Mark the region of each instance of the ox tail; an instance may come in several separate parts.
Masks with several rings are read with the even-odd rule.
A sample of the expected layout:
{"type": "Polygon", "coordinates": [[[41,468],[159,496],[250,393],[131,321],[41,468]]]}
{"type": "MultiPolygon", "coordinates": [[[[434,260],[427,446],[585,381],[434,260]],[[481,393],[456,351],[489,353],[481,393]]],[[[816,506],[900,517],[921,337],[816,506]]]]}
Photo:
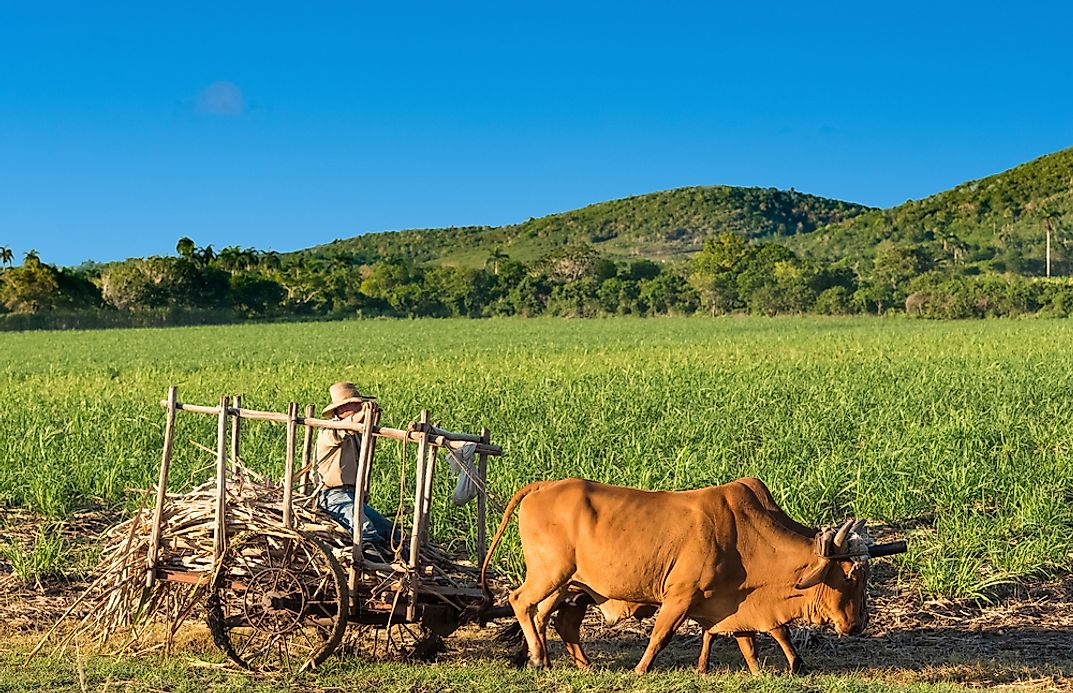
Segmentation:
{"type": "Polygon", "coordinates": [[[530,483],[519,489],[509,501],[503,513],[501,522],[487,550],[481,569],[481,588],[484,596],[481,611],[487,610],[493,604],[493,596],[487,582],[487,570],[494,551],[505,530],[508,523],[518,504],[529,494],[551,484],[556,481],[541,481],[530,483]]]}

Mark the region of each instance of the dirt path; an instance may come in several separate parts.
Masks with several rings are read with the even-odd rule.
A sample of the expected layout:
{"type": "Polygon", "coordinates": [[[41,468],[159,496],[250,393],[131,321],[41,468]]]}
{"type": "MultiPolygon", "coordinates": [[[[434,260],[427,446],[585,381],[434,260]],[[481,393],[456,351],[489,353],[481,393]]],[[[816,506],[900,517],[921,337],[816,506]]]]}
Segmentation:
{"type": "MultiPolygon", "coordinates": [[[[794,640],[812,672],[849,673],[892,681],[949,681],[978,686],[1003,686],[1031,690],[1073,690],[1073,574],[1027,587],[991,606],[945,601],[922,601],[906,587],[896,584],[891,575],[878,571],[873,577],[870,624],[864,635],[838,638],[830,629],[794,628],[794,640]]],[[[25,641],[46,631],[86,586],[83,580],[50,579],[38,585],[22,585],[11,572],[11,565],[0,557],[0,638],[25,641]]],[[[606,628],[592,609],[583,631],[583,642],[596,668],[631,670],[643,653],[651,620],[606,628]]],[[[494,627],[482,629],[466,627],[447,640],[448,650],[441,656],[455,661],[474,658],[504,660],[511,654],[512,647],[493,641],[494,627]]],[[[698,627],[688,624],[656,660],[656,669],[693,667],[699,650],[700,636],[698,627]]],[[[0,529],[4,542],[31,545],[41,520],[23,513],[0,511],[0,529]]],[[[84,513],[70,518],[63,530],[73,543],[98,534],[116,518],[99,513],[84,513]]],[[[712,668],[716,671],[745,669],[733,638],[721,638],[712,649],[712,668]]],[[[760,660],[766,670],[784,670],[785,662],[771,637],[758,637],[760,660]]],[[[556,665],[569,666],[561,644],[551,636],[556,665]]],[[[191,638],[199,640],[197,618],[189,626],[191,638]]]]}

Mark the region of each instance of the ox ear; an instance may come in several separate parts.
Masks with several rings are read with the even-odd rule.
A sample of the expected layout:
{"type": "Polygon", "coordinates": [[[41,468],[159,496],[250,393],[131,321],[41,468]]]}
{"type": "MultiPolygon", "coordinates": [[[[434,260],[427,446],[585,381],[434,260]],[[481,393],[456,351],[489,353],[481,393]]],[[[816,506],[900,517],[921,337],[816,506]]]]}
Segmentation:
{"type": "Polygon", "coordinates": [[[805,567],[802,571],[795,585],[795,589],[804,590],[812,587],[820,583],[825,577],[832,563],[828,558],[820,558],[816,562],[805,567]]]}

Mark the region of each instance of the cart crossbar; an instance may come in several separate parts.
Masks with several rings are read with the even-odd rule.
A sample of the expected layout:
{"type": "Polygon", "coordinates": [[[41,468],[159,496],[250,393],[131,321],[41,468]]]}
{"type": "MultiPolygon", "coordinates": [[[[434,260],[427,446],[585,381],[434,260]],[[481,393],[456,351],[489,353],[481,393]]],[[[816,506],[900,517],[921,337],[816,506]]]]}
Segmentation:
{"type": "MultiPolygon", "coordinates": [[[[468,433],[447,431],[434,426],[428,426],[428,443],[442,447],[446,446],[448,442],[473,442],[477,444],[476,453],[500,457],[503,453],[502,447],[481,441],[481,436],[468,433]]],[[[351,431],[364,434],[369,427],[365,423],[333,420],[302,416],[297,416],[296,425],[317,428],[351,431]]],[[[246,419],[288,423],[289,414],[232,407],[227,407],[227,415],[246,419]]],[[[373,424],[371,428],[374,436],[419,443],[423,432],[420,426],[407,430],[397,429],[373,424]]],[[[206,406],[175,402],[175,408],[179,410],[219,416],[221,408],[217,406],[206,406]]],[[[167,410],[169,405],[168,400],[161,400],[160,405],[167,410]]]]}

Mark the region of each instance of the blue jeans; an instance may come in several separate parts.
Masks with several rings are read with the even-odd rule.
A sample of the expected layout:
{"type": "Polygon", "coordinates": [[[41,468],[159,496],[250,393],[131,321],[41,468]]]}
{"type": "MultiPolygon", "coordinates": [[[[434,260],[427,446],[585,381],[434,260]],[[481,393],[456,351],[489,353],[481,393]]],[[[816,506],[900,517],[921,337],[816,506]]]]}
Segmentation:
{"type": "MultiPolygon", "coordinates": [[[[329,514],[336,522],[350,533],[353,533],[353,519],[355,499],[355,491],[353,487],[326,489],[322,491],[319,500],[319,507],[329,514]]],[[[386,544],[389,538],[398,539],[398,533],[394,530],[393,523],[367,504],[363,504],[363,512],[365,519],[361,529],[361,535],[363,542],[373,544],[386,544]]]]}

